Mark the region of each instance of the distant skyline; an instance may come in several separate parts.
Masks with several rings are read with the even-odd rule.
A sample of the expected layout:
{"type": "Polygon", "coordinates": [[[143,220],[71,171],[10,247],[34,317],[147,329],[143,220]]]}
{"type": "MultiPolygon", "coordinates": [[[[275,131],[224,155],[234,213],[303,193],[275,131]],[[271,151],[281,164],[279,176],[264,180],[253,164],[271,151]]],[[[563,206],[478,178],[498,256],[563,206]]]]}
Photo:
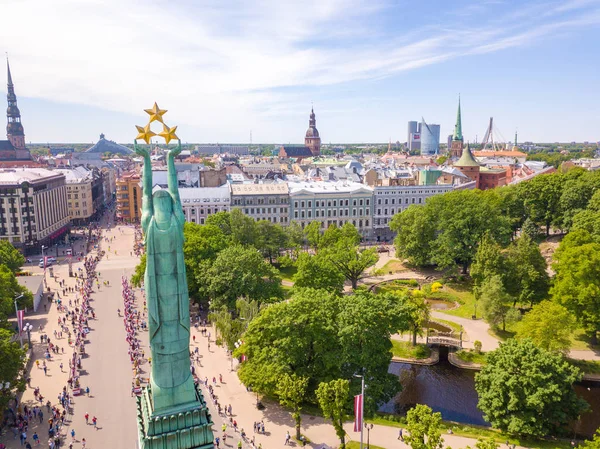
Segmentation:
{"type": "MultiPolygon", "coordinates": [[[[144,111],[157,100],[169,125],[176,125],[182,142],[249,142],[250,132],[254,143],[303,143],[312,103],[323,143],[406,142],[407,121],[421,119],[441,125],[441,142],[453,131],[459,92],[461,96],[464,140],[481,141],[491,115],[506,141],[512,141],[518,129],[519,141],[560,142],[600,140],[599,48],[600,0],[475,0],[410,2],[401,0],[224,0],[207,6],[191,0],[154,1],[126,0],[95,2],[30,0],[0,3],[0,52],[8,54],[27,142],[96,143],[100,133],[120,143],[133,142],[136,126],[147,122],[144,111]]],[[[6,68],[0,71],[1,111],[6,105],[6,68]]]]}

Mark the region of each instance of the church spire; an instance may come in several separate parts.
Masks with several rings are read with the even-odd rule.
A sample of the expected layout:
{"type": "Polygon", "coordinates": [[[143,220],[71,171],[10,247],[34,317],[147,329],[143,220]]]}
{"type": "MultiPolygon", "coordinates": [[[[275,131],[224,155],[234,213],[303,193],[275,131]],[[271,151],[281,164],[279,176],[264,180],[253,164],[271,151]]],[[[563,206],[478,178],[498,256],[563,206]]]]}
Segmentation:
{"type": "Polygon", "coordinates": [[[7,136],[9,140],[16,149],[25,149],[25,140],[23,127],[21,123],[21,117],[19,109],[17,105],[17,100],[12,79],[8,57],[7,58],[7,101],[8,105],[7,110],[7,136]]]}
{"type": "Polygon", "coordinates": [[[453,138],[452,140],[459,141],[463,141],[461,115],[460,95],[459,94],[458,108],[457,113],[457,117],[454,131],[453,138]]]}

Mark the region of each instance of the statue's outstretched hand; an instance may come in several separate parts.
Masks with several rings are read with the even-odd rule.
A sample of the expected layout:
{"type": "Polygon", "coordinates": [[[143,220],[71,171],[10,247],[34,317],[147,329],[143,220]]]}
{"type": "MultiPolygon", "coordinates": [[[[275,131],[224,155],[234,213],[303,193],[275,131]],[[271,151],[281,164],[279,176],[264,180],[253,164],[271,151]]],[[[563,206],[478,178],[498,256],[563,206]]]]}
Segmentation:
{"type": "Polygon", "coordinates": [[[172,158],[173,158],[179,155],[182,151],[181,143],[179,139],[177,147],[174,149],[169,151],[168,156],[172,158]]]}
{"type": "Polygon", "coordinates": [[[145,148],[137,146],[137,145],[134,141],[134,147],[135,153],[145,158],[149,158],[150,156],[149,151],[145,148]]]}

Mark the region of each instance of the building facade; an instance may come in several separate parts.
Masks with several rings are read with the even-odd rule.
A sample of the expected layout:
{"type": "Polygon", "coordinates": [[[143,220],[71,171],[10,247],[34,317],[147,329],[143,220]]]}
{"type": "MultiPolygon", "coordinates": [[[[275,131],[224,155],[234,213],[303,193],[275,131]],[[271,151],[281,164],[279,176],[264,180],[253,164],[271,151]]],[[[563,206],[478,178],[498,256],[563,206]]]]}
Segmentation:
{"type": "Polygon", "coordinates": [[[408,121],[408,128],[407,145],[410,153],[421,149],[421,124],[416,121],[408,121]]]}
{"type": "Polygon", "coordinates": [[[186,221],[201,224],[205,224],[205,220],[211,215],[221,212],[230,212],[230,186],[226,184],[220,187],[190,188],[180,188],[179,192],[186,221]]]}
{"type": "Polygon", "coordinates": [[[94,207],[94,203],[92,197],[92,192],[93,172],[81,166],[73,169],[58,169],[54,171],[61,173],[65,176],[67,192],[67,202],[70,219],[73,224],[78,226],[88,224],[95,212],[94,207]]]}
{"type": "Polygon", "coordinates": [[[449,192],[454,188],[451,184],[444,184],[440,185],[396,185],[374,186],[374,204],[373,223],[374,235],[378,241],[390,241],[396,234],[389,229],[389,224],[394,215],[405,210],[412,205],[421,205],[425,204],[426,199],[432,196],[449,192]]]}
{"type": "Polygon", "coordinates": [[[27,254],[39,251],[41,245],[49,246],[63,236],[69,229],[70,219],[67,202],[67,189],[64,175],[55,171],[51,171],[44,169],[17,169],[0,170],[0,239],[6,240],[27,254]]]}
{"type": "Polygon", "coordinates": [[[368,186],[359,183],[346,181],[332,182],[321,181],[311,182],[299,181],[301,182],[289,182],[290,208],[290,221],[298,222],[303,228],[314,220],[321,223],[321,229],[325,229],[334,224],[340,227],[347,223],[353,224],[364,237],[370,237],[372,229],[373,203],[373,189],[368,186]]]}
{"type": "Polygon", "coordinates": [[[130,223],[139,223],[141,215],[142,197],[142,190],[140,184],[140,174],[133,172],[128,172],[123,174],[117,179],[116,186],[117,218],[119,220],[130,223]]]}
{"type": "Polygon", "coordinates": [[[267,220],[285,226],[289,224],[290,216],[289,191],[287,183],[264,183],[260,184],[252,183],[246,183],[242,184],[231,184],[231,208],[236,208],[241,209],[243,213],[251,217],[256,221],[263,220],[267,220]]]}

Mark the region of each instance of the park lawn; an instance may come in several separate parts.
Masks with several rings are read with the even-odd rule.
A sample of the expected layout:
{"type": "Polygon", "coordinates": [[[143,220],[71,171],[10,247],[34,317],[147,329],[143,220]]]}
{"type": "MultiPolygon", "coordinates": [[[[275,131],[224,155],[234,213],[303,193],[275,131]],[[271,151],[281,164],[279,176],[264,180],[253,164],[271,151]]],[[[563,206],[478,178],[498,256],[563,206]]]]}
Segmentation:
{"type": "Polygon", "coordinates": [[[577,328],[570,337],[571,343],[570,349],[575,350],[591,350],[595,348],[590,344],[590,339],[589,337],[582,328],[577,328]]]}
{"type": "MultiPolygon", "coordinates": [[[[518,438],[507,435],[498,430],[488,427],[471,425],[447,421],[442,421],[442,437],[448,433],[448,429],[451,429],[454,435],[472,438],[494,438],[498,444],[502,444],[508,441],[512,444],[533,449],[566,449],[571,447],[569,441],[559,441],[518,438]]],[[[374,424],[400,428],[406,428],[406,418],[403,416],[381,414],[365,421],[374,424]]]]}
{"type": "Polygon", "coordinates": [[[400,261],[396,259],[391,259],[393,260],[390,260],[379,269],[384,275],[390,274],[390,272],[395,273],[406,271],[407,269],[400,261]]]}
{"type": "MultiPolygon", "coordinates": [[[[354,441],[348,441],[346,444],[346,449],[360,449],[360,442],[354,441]]],[[[379,446],[377,446],[373,444],[369,444],[370,449],[386,449],[379,446]]],[[[367,440],[363,441],[363,448],[367,447],[366,441],[367,440]]]]}
{"type": "Polygon", "coordinates": [[[286,266],[288,267],[283,267],[279,268],[279,271],[283,280],[292,281],[293,281],[293,276],[295,275],[297,271],[297,267],[295,266],[286,266]]]}
{"type": "Polygon", "coordinates": [[[486,365],[486,358],[487,354],[482,352],[478,353],[474,351],[464,350],[460,350],[455,353],[455,356],[459,359],[465,362],[477,364],[482,365],[486,365]]]}
{"type": "Polygon", "coordinates": [[[449,310],[441,309],[437,311],[450,315],[466,318],[471,318],[475,310],[475,305],[476,301],[474,296],[472,293],[470,285],[453,283],[444,285],[443,289],[437,294],[432,294],[431,297],[439,296],[443,296],[444,299],[459,303],[459,307],[449,310]],[[442,295],[439,293],[445,293],[442,295]]]}
{"type": "Polygon", "coordinates": [[[431,350],[427,345],[423,344],[417,344],[416,346],[412,346],[410,342],[406,341],[402,341],[391,339],[392,347],[392,355],[398,357],[408,359],[416,359],[416,360],[428,358],[431,354],[431,350]]]}

